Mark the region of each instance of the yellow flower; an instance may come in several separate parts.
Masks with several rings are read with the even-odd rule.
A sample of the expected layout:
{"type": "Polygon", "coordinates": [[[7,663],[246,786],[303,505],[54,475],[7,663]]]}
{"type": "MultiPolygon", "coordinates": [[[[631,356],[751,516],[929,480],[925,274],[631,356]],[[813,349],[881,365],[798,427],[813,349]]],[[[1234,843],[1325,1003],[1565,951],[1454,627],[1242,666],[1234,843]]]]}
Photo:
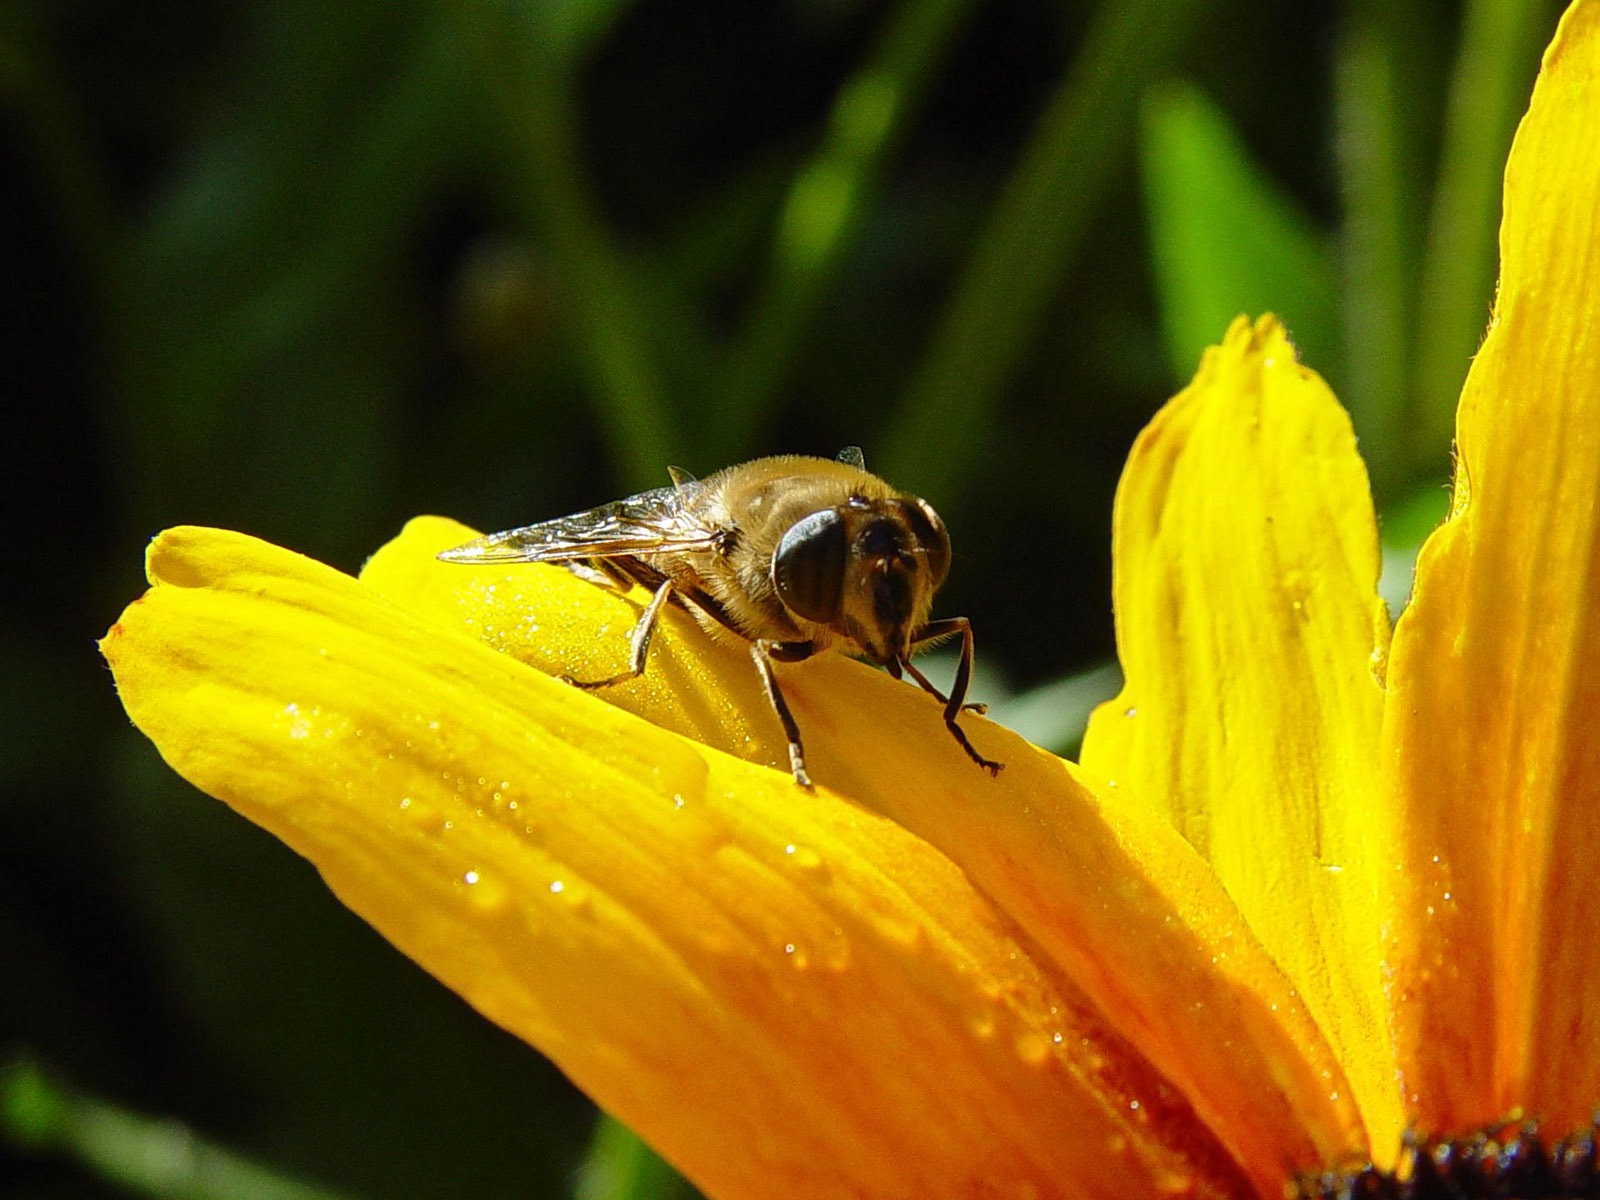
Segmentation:
{"type": "Polygon", "coordinates": [[[1115,605],[1127,690],[1095,716],[1078,768],[973,718],[973,741],[1008,767],[992,781],[945,735],[932,698],[855,662],[820,659],[783,670],[819,789],[797,790],[749,660],[669,610],[644,678],[591,696],[549,677],[612,672],[638,606],[551,567],[454,567],[432,557],[472,532],[438,518],[415,521],[355,578],[239,534],[191,528],[167,531],[150,548],[151,592],[128,608],[103,644],[129,713],[179,772],[309,857],[343,901],[490,1018],[528,1040],[715,1197],[1277,1195],[1294,1174],[1354,1154],[1392,1162],[1405,1126],[1460,1132],[1525,1109],[1559,1131],[1583,1123],[1600,1096],[1600,836],[1600,321],[1600,4],[1579,1],[1562,22],[1507,168],[1502,282],[1492,326],[1464,389],[1453,513],[1421,554],[1413,600],[1391,635],[1378,598],[1376,522],[1348,420],[1272,319],[1238,324],[1137,442],[1117,499],[1115,605]]]}

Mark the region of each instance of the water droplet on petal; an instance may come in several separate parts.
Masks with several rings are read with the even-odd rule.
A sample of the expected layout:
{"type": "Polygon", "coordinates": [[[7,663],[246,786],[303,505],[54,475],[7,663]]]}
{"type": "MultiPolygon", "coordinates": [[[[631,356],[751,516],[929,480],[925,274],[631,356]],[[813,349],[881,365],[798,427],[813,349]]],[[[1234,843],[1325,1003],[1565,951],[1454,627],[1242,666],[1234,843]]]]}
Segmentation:
{"type": "Polygon", "coordinates": [[[995,1035],[997,1024],[995,1013],[991,1009],[985,1008],[972,1015],[969,1019],[969,1028],[974,1035],[982,1040],[988,1040],[995,1035]]]}
{"type": "Polygon", "coordinates": [[[798,869],[805,871],[814,871],[820,869],[824,864],[821,855],[815,850],[803,845],[789,844],[785,848],[786,861],[798,869]]]}
{"type": "Polygon", "coordinates": [[[1022,1062],[1031,1067],[1036,1067],[1045,1063],[1051,1055],[1052,1041],[1043,1032],[1031,1029],[1020,1032],[1015,1039],[1015,1049],[1022,1062]]]}

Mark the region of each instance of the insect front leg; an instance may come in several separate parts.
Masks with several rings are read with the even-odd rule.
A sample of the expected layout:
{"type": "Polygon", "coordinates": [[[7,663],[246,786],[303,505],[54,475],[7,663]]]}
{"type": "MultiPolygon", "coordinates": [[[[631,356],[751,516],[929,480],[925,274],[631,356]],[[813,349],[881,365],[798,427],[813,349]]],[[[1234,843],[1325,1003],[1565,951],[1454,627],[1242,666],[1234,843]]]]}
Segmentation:
{"type": "Polygon", "coordinates": [[[814,654],[815,648],[811,642],[787,643],[758,639],[751,644],[751,655],[761,677],[764,689],[786,735],[792,775],[797,785],[808,790],[813,786],[805,767],[803,746],[797,725],[779,686],[773,666],[774,660],[788,662],[802,661],[814,654]]]}
{"type": "MultiPolygon", "coordinates": [[[[941,704],[948,704],[950,698],[936,686],[917,668],[908,660],[893,660],[886,666],[890,674],[897,679],[902,678],[902,670],[913,678],[923,689],[934,697],[941,704]]],[[[979,715],[985,714],[988,710],[987,704],[983,703],[966,702],[961,705],[962,711],[972,712],[979,715]]]]}
{"type": "MultiPolygon", "coordinates": [[[[914,645],[959,633],[962,639],[956,674],[949,697],[945,698],[944,721],[948,730],[975,764],[996,776],[1004,764],[983,757],[974,748],[956,720],[965,707],[964,700],[971,677],[974,649],[974,643],[969,619],[962,617],[945,619],[926,624],[914,632],[911,640],[914,645]]],[[[934,694],[939,695],[908,662],[903,662],[906,669],[934,694]]]]}
{"type": "Polygon", "coordinates": [[[586,690],[598,689],[637,678],[644,673],[650,643],[661,611],[673,591],[671,581],[664,581],[658,587],[652,599],[641,615],[630,636],[630,664],[628,670],[605,679],[589,681],[580,680],[564,675],[559,677],[565,682],[586,690]]]}

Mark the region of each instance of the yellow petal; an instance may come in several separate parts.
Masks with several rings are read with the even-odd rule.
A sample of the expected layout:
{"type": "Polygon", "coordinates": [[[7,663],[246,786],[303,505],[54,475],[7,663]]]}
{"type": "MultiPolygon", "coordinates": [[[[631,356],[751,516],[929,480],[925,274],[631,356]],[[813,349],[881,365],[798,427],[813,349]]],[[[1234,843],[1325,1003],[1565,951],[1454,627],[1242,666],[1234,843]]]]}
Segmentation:
{"type": "Polygon", "coordinates": [[[130,607],[103,643],[129,713],[179,771],[311,859],[337,894],[408,954],[497,1022],[530,1041],[712,1193],[722,1197],[968,1195],[1246,1195],[1250,1187],[1173,1091],[1030,946],[959,870],[915,835],[826,791],[803,793],[785,776],[686,741],[386,601],[357,580],[241,535],[185,528],[164,534],[150,550],[151,592],[130,607]]]}
{"type": "MultiPolygon", "coordinates": [[[[1334,1058],[1281,973],[1252,937],[1212,873],[1165,819],[986,721],[962,717],[978,749],[1008,764],[997,780],[979,771],[947,736],[932,698],[861,664],[827,656],[779,670],[802,732],[814,776],[940,847],[1191,1101],[1203,1119],[1269,1195],[1290,1175],[1361,1146],[1360,1122],[1334,1058]]],[[[371,560],[361,578],[396,601],[548,670],[603,677],[619,669],[638,606],[557,569],[533,566],[463,567],[434,562],[436,552],[471,535],[462,526],[421,518],[371,560]]],[[[781,761],[782,743],[746,651],[705,637],[682,613],[674,613],[653,644],[644,678],[596,693],[661,725],[770,764],[781,761]]]]}
{"type": "Polygon", "coordinates": [[[1220,347],[1208,352],[1195,382],[1162,410],[1138,439],[1119,488],[1114,522],[1114,603],[1126,688],[1094,715],[1083,746],[1082,764],[1159,806],[1214,868],[1251,927],[1288,974],[1337,1051],[1362,1107],[1376,1149],[1397,1146],[1402,1124],[1381,1000],[1375,858],[1385,826],[1375,783],[1383,692],[1376,676],[1388,639],[1387,618],[1376,590],[1380,556],[1368,484],[1348,418],[1318,376],[1299,365],[1281,326],[1268,316],[1253,327],[1241,317],[1220,347]]]}
{"type": "Polygon", "coordinates": [[[1594,834],[1600,795],[1600,287],[1600,5],[1579,2],[1567,12],[1550,49],[1509,160],[1505,183],[1501,279],[1492,327],[1467,379],[1457,423],[1458,457],[1452,519],[1429,540],[1419,560],[1413,599],[1396,629],[1384,747],[1407,837],[1398,849],[1395,979],[1397,1037],[1408,1100],[1424,1125],[1460,1128],[1500,1118],[1517,1105],[1561,1129],[1585,1122],[1600,1096],[1600,838],[1594,834]]]}
{"type": "MultiPolygon", "coordinates": [[[[414,613],[463,633],[546,674],[585,679],[609,678],[627,668],[630,635],[649,597],[642,591],[626,594],[585,581],[563,567],[546,564],[467,565],[437,561],[436,554],[478,536],[474,530],[446,518],[424,517],[410,521],[400,535],[374,554],[361,571],[361,582],[414,613]]],[[[643,676],[591,693],[661,726],[786,772],[788,749],[744,644],[705,637],[692,616],[677,605],[664,608],[643,676]]],[[[828,772],[825,749],[807,737],[811,774],[826,782],[828,772]]]]}

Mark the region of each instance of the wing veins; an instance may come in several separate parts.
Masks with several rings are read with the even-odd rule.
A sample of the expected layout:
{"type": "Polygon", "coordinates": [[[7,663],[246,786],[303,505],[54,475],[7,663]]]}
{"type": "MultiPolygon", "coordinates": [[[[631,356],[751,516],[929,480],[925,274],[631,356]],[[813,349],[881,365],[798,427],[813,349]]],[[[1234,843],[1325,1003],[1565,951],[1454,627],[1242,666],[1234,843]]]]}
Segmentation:
{"type": "Polygon", "coordinates": [[[485,536],[445,552],[441,557],[455,562],[560,562],[591,558],[613,558],[674,551],[714,549],[724,535],[689,512],[687,502],[701,491],[698,481],[687,480],[669,487],[659,488],[572,515],[485,536]]]}

